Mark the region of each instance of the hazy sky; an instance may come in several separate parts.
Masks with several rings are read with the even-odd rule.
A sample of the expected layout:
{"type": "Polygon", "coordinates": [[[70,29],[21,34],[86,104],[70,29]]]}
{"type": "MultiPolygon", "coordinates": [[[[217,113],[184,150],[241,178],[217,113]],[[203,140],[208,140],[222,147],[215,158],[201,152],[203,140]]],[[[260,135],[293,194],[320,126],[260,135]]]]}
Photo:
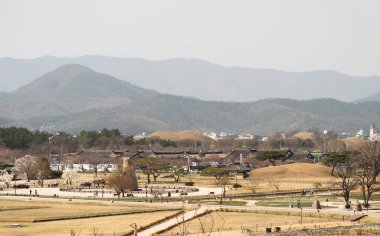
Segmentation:
{"type": "Polygon", "coordinates": [[[380,75],[380,1],[359,0],[355,1],[347,0],[264,0],[260,1],[246,0],[154,0],[118,1],[106,0],[100,1],[92,0],[36,1],[0,0],[0,57],[32,58],[46,55],[63,56],[78,56],[86,54],[96,54],[125,57],[140,57],[148,59],[165,59],[177,57],[194,57],[229,66],[244,66],[258,68],[270,68],[293,71],[303,71],[321,69],[332,69],[355,75],[380,75]]]}

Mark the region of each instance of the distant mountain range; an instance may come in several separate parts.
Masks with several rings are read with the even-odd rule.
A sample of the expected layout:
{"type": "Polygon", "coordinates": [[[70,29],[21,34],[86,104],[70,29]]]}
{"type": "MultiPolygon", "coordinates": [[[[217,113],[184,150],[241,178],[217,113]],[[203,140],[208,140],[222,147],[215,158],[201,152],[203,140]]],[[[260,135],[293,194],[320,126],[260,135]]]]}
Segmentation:
{"type": "Polygon", "coordinates": [[[0,98],[0,126],[18,125],[33,129],[43,128],[50,131],[64,131],[76,133],[84,129],[98,130],[102,128],[119,128],[122,132],[131,134],[161,130],[177,131],[182,130],[221,131],[237,133],[244,132],[251,132],[257,134],[268,134],[279,131],[302,130],[314,127],[322,129],[332,129],[337,131],[354,132],[361,128],[369,126],[369,124],[380,125],[380,102],[365,102],[358,104],[343,102],[333,99],[317,99],[302,101],[287,99],[266,99],[253,102],[228,102],[206,101],[187,97],[164,94],[138,87],[128,82],[122,81],[106,74],[98,73],[82,65],[70,64],[61,67],[42,76],[13,92],[2,94],[0,98]]]}
{"type": "Polygon", "coordinates": [[[372,95],[361,99],[356,100],[355,102],[358,103],[366,102],[371,101],[380,101],[380,92],[377,93],[372,95]]]}
{"type": "Polygon", "coordinates": [[[300,73],[265,69],[258,69],[235,67],[227,67],[196,59],[188,59],[180,58],[158,61],[145,60],[136,58],[120,58],[100,56],[85,56],[73,58],[62,58],[48,56],[34,59],[22,59],[0,58],[0,91],[10,92],[59,67],[66,64],[81,64],[101,73],[105,73],[144,88],[153,90],[163,93],[196,98],[209,101],[236,101],[243,102],[269,98],[309,99],[322,98],[332,98],[343,101],[355,101],[380,92],[380,76],[353,76],[345,75],[335,71],[325,70],[300,73]]]}

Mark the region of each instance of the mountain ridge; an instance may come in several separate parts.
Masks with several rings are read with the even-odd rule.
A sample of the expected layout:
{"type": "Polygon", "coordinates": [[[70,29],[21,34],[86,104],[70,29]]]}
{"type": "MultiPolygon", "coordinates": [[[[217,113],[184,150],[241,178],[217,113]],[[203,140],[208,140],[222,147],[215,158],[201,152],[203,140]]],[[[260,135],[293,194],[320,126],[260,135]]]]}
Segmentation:
{"type": "Polygon", "coordinates": [[[327,97],[345,101],[354,101],[379,91],[375,88],[380,87],[380,76],[351,76],[331,70],[324,70],[305,72],[293,72],[268,69],[258,69],[234,66],[225,66],[198,59],[177,58],[164,60],[148,60],[137,58],[110,57],[95,55],[88,55],[83,57],[65,58],[48,56],[35,59],[20,59],[4,58],[0,59],[0,83],[2,90],[13,90],[20,85],[24,85],[43,74],[65,64],[75,63],[83,65],[101,73],[104,73],[147,89],[151,89],[163,93],[192,97],[208,101],[237,101],[241,102],[258,100],[273,97],[278,97],[302,100],[327,97]]]}
{"type": "Polygon", "coordinates": [[[379,92],[377,93],[376,93],[372,95],[356,100],[355,103],[369,102],[372,101],[380,101],[380,92],[379,92]]]}
{"type": "Polygon", "coordinates": [[[64,131],[72,133],[77,133],[84,129],[93,130],[99,130],[103,128],[118,128],[124,133],[130,133],[153,132],[159,130],[175,131],[188,130],[227,132],[235,133],[248,132],[259,134],[269,134],[280,131],[305,130],[312,128],[326,129],[347,132],[354,132],[371,124],[380,125],[380,102],[368,102],[357,104],[339,101],[335,99],[322,99],[300,100],[274,98],[248,102],[205,101],[176,95],[164,94],[142,88],[103,73],[99,73],[81,65],[66,65],[44,75],[20,89],[0,97],[0,118],[0,125],[13,125],[22,126],[32,129],[44,129],[50,131],[64,131]]]}

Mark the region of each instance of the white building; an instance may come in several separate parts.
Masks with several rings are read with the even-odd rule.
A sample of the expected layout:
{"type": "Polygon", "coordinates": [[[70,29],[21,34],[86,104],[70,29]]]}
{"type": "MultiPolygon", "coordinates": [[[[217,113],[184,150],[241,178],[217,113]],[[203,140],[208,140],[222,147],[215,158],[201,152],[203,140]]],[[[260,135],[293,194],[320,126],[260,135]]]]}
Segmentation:
{"type": "Polygon", "coordinates": [[[360,129],[355,136],[357,138],[363,139],[364,137],[364,133],[363,129],[360,129]]]}
{"type": "Polygon", "coordinates": [[[250,134],[240,134],[237,139],[242,140],[253,140],[254,139],[254,135],[250,134]]]}
{"type": "Polygon", "coordinates": [[[370,141],[380,141],[380,133],[377,133],[375,130],[373,125],[371,125],[370,128],[370,141]]]}

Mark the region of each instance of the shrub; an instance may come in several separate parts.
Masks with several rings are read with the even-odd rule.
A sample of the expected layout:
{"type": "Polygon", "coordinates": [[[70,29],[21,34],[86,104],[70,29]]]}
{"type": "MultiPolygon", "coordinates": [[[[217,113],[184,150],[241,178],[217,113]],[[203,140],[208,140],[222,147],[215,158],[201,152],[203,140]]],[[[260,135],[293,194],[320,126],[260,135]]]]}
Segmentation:
{"type": "Polygon", "coordinates": [[[60,179],[62,176],[63,172],[61,171],[52,171],[51,174],[50,178],[51,177],[53,179],[60,179]]]}
{"type": "Polygon", "coordinates": [[[19,189],[23,188],[28,189],[29,187],[29,185],[25,184],[17,184],[19,185],[15,185],[14,188],[18,188],[19,189]]]}
{"type": "Polygon", "coordinates": [[[188,186],[193,186],[194,184],[194,182],[185,182],[185,185],[188,186]]]}
{"type": "Polygon", "coordinates": [[[79,186],[86,187],[90,188],[92,184],[91,182],[85,182],[83,183],[79,186]]]}
{"type": "Polygon", "coordinates": [[[236,184],[233,184],[233,188],[238,189],[236,188],[241,188],[242,186],[242,185],[238,183],[234,183],[236,184]]]}
{"type": "Polygon", "coordinates": [[[93,184],[98,186],[99,188],[100,185],[104,185],[105,183],[104,179],[97,179],[93,181],[93,184]]]}

